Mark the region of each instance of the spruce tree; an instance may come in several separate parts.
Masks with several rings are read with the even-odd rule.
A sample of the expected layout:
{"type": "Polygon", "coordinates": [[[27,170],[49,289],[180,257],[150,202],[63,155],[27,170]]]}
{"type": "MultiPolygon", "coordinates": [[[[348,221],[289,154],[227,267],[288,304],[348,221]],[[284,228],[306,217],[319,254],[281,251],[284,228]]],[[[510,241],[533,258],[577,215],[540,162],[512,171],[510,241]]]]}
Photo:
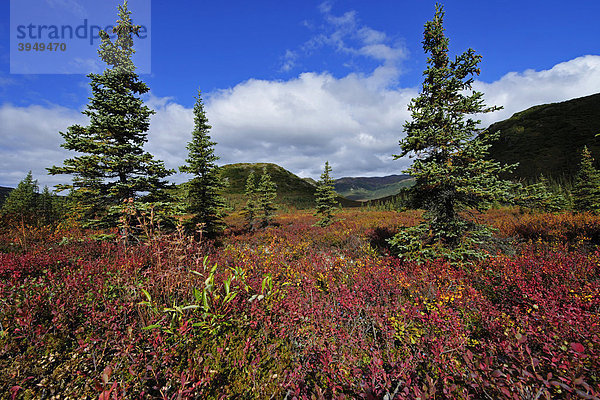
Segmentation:
{"type": "Polygon", "coordinates": [[[187,212],[193,214],[192,222],[196,225],[202,224],[203,230],[208,237],[214,237],[224,229],[223,215],[225,202],[221,194],[224,187],[224,182],[221,177],[219,167],[215,164],[219,157],[214,154],[214,147],[216,143],[212,141],[209,132],[211,128],[205,113],[200,91],[199,89],[194,108],[194,117],[195,125],[192,135],[192,140],[187,144],[188,153],[187,164],[181,167],[179,171],[195,175],[187,184],[187,212]]]}
{"type": "Polygon", "coordinates": [[[39,188],[37,180],[34,181],[31,170],[15,189],[10,192],[3,205],[0,211],[1,216],[10,223],[19,223],[22,225],[33,225],[37,219],[39,199],[39,188]]]}
{"type": "Polygon", "coordinates": [[[171,186],[163,179],[174,173],[142,148],[147,139],[150,117],[154,112],[144,105],[140,96],[149,91],[145,83],[140,81],[131,58],[135,51],[133,47],[133,35],[137,35],[140,26],[133,26],[126,0],[123,5],[118,7],[118,19],[113,31],[117,35],[114,43],[106,32],[100,31],[101,42],[98,54],[108,66],[102,74],[89,73],[92,96],[83,114],[90,118],[89,126],[72,125],[61,135],[65,141],[61,146],[80,154],[65,161],[63,166],[48,168],[50,175],[67,174],[74,176],[71,184],[56,185],[59,190],[71,190],[74,206],[80,217],[88,226],[104,227],[115,226],[119,215],[110,211],[122,205],[124,201],[131,198],[136,201],[153,202],[166,199],[164,189],[171,186]]]}
{"type": "Polygon", "coordinates": [[[470,49],[451,60],[448,54],[449,41],[444,32],[443,22],[444,14],[443,6],[437,3],[434,19],[425,23],[423,47],[428,56],[421,94],[409,103],[412,120],[405,123],[404,128],[406,135],[400,142],[402,152],[396,158],[410,155],[416,159],[407,172],[415,178],[415,184],[411,191],[413,204],[425,210],[424,223],[416,227],[407,228],[390,240],[397,252],[406,257],[419,260],[443,257],[459,260],[483,255],[474,248],[476,244],[490,235],[490,230],[470,219],[466,219],[462,212],[466,210],[482,211],[490,207],[493,201],[507,196],[512,183],[498,179],[498,175],[510,168],[487,158],[490,137],[478,126],[480,122],[466,116],[491,112],[500,108],[484,106],[483,93],[472,90],[473,77],[481,72],[477,66],[482,57],[470,49]]]}
{"type": "Polygon", "coordinates": [[[565,209],[567,206],[567,202],[560,190],[560,187],[555,191],[553,191],[546,177],[542,174],[539,179],[538,182],[522,187],[515,198],[515,203],[522,208],[532,211],[555,212],[565,209]]]}
{"type": "Polygon", "coordinates": [[[272,180],[270,174],[263,167],[263,172],[256,191],[258,198],[257,207],[261,215],[260,219],[262,228],[271,224],[274,216],[274,212],[276,209],[274,202],[277,195],[276,190],[276,185],[272,180]]]}
{"type": "Polygon", "coordinates": [[[588,148],[584,147],[582,151],[580,167],[576,177],[572,192],[573,204],[573,210],[577,212],[583,212],[587,211],[597,213],[600,209],[600,174],[593,165],[594,160],[588,148]]]}
{"type": "Polygon", "coordinates": [[[245,190],[246,204],[243,211],[244,217],[246,221],[246,225],[249,230],[253,230],[255,226],[255,221],[257,213],[257,191],[256,180],[255,176],[254,171],[251,171],[247,178],[246,183],[245,190]]]}
{"type": "Polygon", "coordinates": [[[327,160],[323,172],[321,175],[320,179],[317,183],[317,186],[315,194],[316,199],[316,210],[315,215],[320,216],[320,218],[315,225],[323,227],[330,225],[333,221],[333,214],[336,210],[339,204],[336,200],[337,195],[334,189],[333,181],[330,176],[331,168],[327,160]]]}

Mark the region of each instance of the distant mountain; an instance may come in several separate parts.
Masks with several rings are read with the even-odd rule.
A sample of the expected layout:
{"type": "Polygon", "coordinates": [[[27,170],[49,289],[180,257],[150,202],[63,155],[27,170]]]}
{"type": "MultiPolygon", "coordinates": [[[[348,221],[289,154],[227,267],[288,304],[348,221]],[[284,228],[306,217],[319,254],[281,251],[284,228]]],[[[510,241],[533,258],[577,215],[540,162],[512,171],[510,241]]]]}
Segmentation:
{"type": "Polygon", "coordinates": [[[581,151],[584,146],[588,146],[599,167],[600,163],[600,139],[594,136],[600,133],[600,93],[563,102],[535,106],[515,114],[509,119],[492,124],[489,128],[490,133],[500,131],[500,136],[490,149],[491,157],[504,163],[512,164],[518,161],[519,165],[512,176],[529,180],[536,179],[542,173],[547,177],[569,182],[572,180],[578,169],[581,151]]]}
{"type": "Polygon", "coordinates": [[[413,183],[413,178],[409,175],[390,175],[383,177],[346,177],[335,180],[334,184],[336,192],[346,198],[359,201],[373,200],[396,195],[400,192],[402,188],[411,186],[413,183]]]}
{"type": "MultiPolygon", "coordinates": [[[[245,200],[244,196],[246,180],[252,170],[259,180],[264,167],[277,186],[277,195],[276,202],[280,204],[292,206],[299,209],[311,208],[315,206],[315,194],[316,187],[313,183],[299,177],[279,166],[275,164],[267,163],[239,163],[237,164],[229,164],[222,167],[222,172],[223,176],[228,182],[228,186],[225,193],[230,205],[237,210],[241,209],[245,204],[245,200]]],[[[338,200],[343,207],[360,207],[360,202],[347,199],[340,196],[338,200]]]]}

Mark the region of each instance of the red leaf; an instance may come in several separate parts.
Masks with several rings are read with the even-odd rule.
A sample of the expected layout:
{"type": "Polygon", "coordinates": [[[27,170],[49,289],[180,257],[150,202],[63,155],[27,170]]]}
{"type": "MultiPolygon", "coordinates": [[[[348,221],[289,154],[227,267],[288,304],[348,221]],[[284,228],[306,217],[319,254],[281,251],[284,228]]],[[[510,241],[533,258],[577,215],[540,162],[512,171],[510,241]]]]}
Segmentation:
{"type": "Polygon", "coordinates": [[[112,373],[112,370],[110,366],[107,366],[104,370],[102,374],[102,380],[104,384],[107,384],[110,377],[112,373]]]}
{"type": "Polygon", "coordinates": [[[585,350],[584,346],[582,344],[574,342],[575,343],[571,343],[571,346],[573,350],[579,353],[583,353],[585,350]]]}
{"type": "Polygon", "coordinates": [[[98,399],[99,400],[109,400],[112,392],[115,388],[117,384],[117,382],[114,382],[110,389],[105,391],[101,393],[98,399]]]}

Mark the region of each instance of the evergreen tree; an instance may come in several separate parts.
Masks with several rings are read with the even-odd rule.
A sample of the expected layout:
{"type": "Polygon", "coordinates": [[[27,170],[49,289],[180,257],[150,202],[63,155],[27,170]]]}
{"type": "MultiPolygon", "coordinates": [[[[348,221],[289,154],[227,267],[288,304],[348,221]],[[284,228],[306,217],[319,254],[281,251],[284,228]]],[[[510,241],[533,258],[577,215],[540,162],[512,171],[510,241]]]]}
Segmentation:
{"type": "Polygon", "coordinates": [[[41,223],[46,224],[44,225],[52,224],[57,221],[59,213],[58,209],[59,207],[57,196],[52,194],[46,185],[38,197],[38,204],[37,208],[38,212],[38,217],[41,223]]]}
{"type": "Polygon", "coordinates": [[[574,211],[579,212],[583,212],[588,211],[596,213],[600,210],[600,173],[594,168],[593,164],[594,160],[588,148],[584,147],[582,151],[580,167],[576,177],[572,192],[573,204],[574,211]]]}
{"type": "Polygon", "coordinates": [[[56,185],[59,190],[71,190],[77,211],[86,225],[99,227],[116,225],[118,215],[109,211],[121,206],[125,200],[132,198],[136,201],[152,202],[165,199],[164,189],[170,187],[164,179],[173,173],[160,161],[155,160],[151,154],[142,149],[147,139],[150,117],[154,112],[144,105],[140,96],[149,90],[145,83],[140,81],[131,58],[135,51],[133,47],[133,35],[138,33],[140,26],[133,26],[126,1],[118,9],[119,18],[113,31],[117,36],[114,43],[106,32],[100,31],[101,43],[98,53],[108,68],[101,74],[89,74],[92,96],[84,114],[90,118],[89,126],[74,125],[61,135],[65,141],[61,146],[81,154],[64,161],[64,166],[55,166],[48,169],[51,175],[68,174],[74,176],[71,184],[56,185]]]}
{"type": "Polygon", "coordinates": [[[315,215],[320,216],[320,220],[315,225],[323,227],[330,225],[333,221],[333,214],[336,210],[339,204],[336,200],[337,195],[334,189],[333,181],[330,176],[331,168],[327,160],[323,172],[321,175],[320,179],[317,183],[317,188],[315,193],[316,201],[316,210],[315,215]]]}
{"type": "Polygon", "coordinates": [[[528,209],[532,211],[555,212],[565,209],[567,206],[567,202],[559,187],[559,191],[553,191],[546,177],[542,174],[540,177],[538,182],[523,187],[515,197],[515,202],[522,208],[528,209]]]}
{"type": "Polygon", "coordinates": [[[209,132],[211,128],[205,113],[200,90],[198,95],[194,110],[195,127],[192,133],[192,139],[187,146],[188,152],[187,165],[181,167],[180,171],[195,175],[187,184],[187,211],[193,215],[192,221],[194,225],[202,224],[204,232],[210,237],[214,237],[224,229],[223,215],[225,202],[221,194],[225,186],[220,174],[220,168],[215,164],[219,157],[214,154],[214,147],[216,143],[212,141],[209,132]]]}
{"type": "Polygon", "coordinates": [[[397,251],[407,258],[422,259],[445,257],[460,260],[483,255],[474,249],[476,244],[490,235],[490,229],[462,216],[461,212],[468,209],[480,211],[489,208],[494,200],[507,196],[512,183],[498,179],[498,174],[509,170],[509,168],[487,158],[490,139],[483,130],[478,128],[480,121],[465,117],[470,114],[480,114],[494,111],[500,108],[484,106],[483,93],[472,90],[473,76],[480,73],[477,65],[481,59],[471,48],[451,61],[448,54],[449,39],[445,36],[443,24],[444,12],[442,5],[437,4],[434,19],[425,23],[423,45],[425,52],[429,54],[421,93],[408,104],[413,121],[407,121],[404,126],[406,137],[400,141],[402,152],[397,158],[409,155],[417,158],[407,172],[416,179],[411,192],[414,204],[425,210],[424,223],[416,227],[407,228],[389,241],[397,251]]]}
{"type": "Polygon", "coordinates": [[[255,226],[255,222],[258,209],[257,196],[257,191],[256,180],[255,176],[254,171],[251,171],[246,181],[245,192],[245,196],[247,200],[243,213],[246,221],[246,225],[249,230],[253,230],[255,226]]]}
{"type": "Polygon", "coordinates": [[[257,207],[261,214],[261,226],[265,227],[271,224],[276,208],[274,204],[274,201],[277,195],[276,190],[276,185],[272,180],[270,175],[264,167],[263,172],[259,183],[257,189],[258,200],[257,207]]]}
{"type": "Polygon", "coordinates": [[[42,193],[39,193],[39,188],[37,180],[34,181],[31,170],[22,181],[18,184],[17,188],[11,191],[0,210],[0,215],[6,223],[13,224],[17,223],[22,226],[29,225],[46,225],[54,223],[59,217],[59,201],[55,195],[51,193],[48,187],[44,187],[42,193]]]}
{"type": "Polygon", "coordinates": [[[19,223],[22,225],[32,225],[37,221],[39,189],[37,180],[34,181],[31,170],[15,189],[10,192],[3,205],[0,211],[0,215],[11,223],[19,223]]]}

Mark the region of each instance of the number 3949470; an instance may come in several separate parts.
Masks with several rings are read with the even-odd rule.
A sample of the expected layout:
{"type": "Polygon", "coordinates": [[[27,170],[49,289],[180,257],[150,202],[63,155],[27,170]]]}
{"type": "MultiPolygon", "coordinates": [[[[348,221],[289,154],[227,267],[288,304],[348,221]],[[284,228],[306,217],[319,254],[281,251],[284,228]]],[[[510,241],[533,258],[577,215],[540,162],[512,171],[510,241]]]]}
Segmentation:
{"type": "Polygon", "coordinates": [[[42,51],[40,52],[47,51],[66,51],[66,43],[60,43],[56,42],[56,43],[51,42],[47,43],[41,43],[35,42],[37,43],[19,42],[17,46],[18,51],[42,51]]]}

